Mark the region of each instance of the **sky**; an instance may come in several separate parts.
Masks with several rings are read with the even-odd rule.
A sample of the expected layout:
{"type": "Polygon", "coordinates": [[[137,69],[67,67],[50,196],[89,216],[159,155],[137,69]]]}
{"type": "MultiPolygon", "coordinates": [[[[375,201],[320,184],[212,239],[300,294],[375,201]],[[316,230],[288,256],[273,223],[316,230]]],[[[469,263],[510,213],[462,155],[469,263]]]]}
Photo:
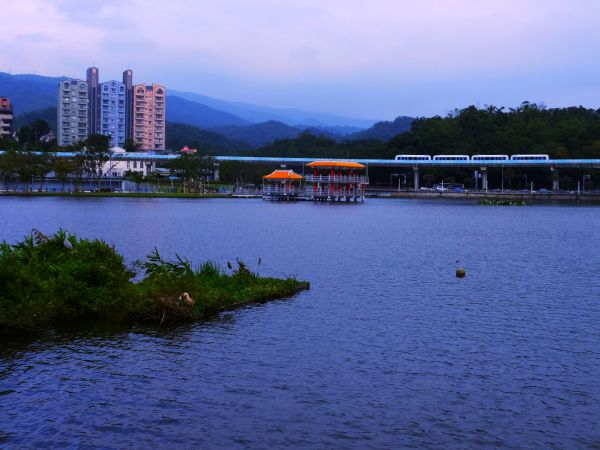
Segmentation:
{"type": "Polygon", "coordinates": [[[120,79],[123,69],[133,68],[135,82],[157,82],[177,90],[194,92],[227,100],[334,113],[356,118],[391,119],[400,115],[420,116],[441,115],[472,104],[514,107],[526,100],[554,107],[577,105],[600,108],[600,1],[596,0],[95,0],[1,0],[0,72],[85,77],[85,69],[92,65],[99,67],[101,80],[120,79]]]}

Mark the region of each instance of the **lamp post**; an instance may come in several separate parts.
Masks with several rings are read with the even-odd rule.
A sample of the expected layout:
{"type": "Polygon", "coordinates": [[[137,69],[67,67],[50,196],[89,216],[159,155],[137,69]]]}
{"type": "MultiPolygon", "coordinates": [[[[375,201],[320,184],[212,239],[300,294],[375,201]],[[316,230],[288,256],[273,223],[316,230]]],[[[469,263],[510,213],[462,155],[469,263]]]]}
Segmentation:
{"type": "Polygon", "coordinates": [[[582,192],[585,193],[585,182],[586,180],[590,180],[591,176],[590,174],[586,174],[582,176],[582,192]]]}

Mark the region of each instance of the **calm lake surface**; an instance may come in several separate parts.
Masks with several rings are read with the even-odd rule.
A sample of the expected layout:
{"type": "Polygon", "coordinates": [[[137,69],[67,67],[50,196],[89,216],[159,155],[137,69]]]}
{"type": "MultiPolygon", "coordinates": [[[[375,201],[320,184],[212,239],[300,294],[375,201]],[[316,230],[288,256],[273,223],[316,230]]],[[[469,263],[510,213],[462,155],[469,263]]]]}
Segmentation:
{"type": "Polygon", "coordinates": [[[35,338],[0,339],[0,447],[199,448],[482,448],[599,448],[600,442],[600,207],[576,206],[483,207],[470,203],[406,200],[367,200],[363,205],[293,204],[240,200],[5,198],[0,198],[1,238],[14,243],[35,227],[49,234],[60,227],[88,238],[103,237],[131,261],[146,256],[155,246],[166,255],[183,254],[197,263],[210,258],[223,265],[239,256],[253,268],[261,257],[260,274],[275,275],[292,274],[311,283],[312,289],[293,298],[229,312],[208,321],[167,329],[140,328],[112,330],[85,327],[49,332],[35,338]],[[458,280],[453,273],[459,265],[466,268],[467,278],[458,280]]]}

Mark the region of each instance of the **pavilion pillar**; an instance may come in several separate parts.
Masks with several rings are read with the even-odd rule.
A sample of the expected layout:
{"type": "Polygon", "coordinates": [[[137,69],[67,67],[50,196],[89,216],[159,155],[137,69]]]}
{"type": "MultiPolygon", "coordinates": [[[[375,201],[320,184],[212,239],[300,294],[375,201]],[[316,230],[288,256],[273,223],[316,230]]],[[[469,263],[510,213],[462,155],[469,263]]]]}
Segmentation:
{"type": "Polygon", "coordinates": [[[217,162],[215,162],[213,168],[213,180],[218,182],[219,180],[220,182],[220,172],[219,163],[217,162]]]}
{"type": "Polygon", "coordinates": [[[334,191],[335,187],[334,186],[335,172],[332,166],[330,173],[330,193],[332,197],[332,201],[333,199],[334,191]]]}

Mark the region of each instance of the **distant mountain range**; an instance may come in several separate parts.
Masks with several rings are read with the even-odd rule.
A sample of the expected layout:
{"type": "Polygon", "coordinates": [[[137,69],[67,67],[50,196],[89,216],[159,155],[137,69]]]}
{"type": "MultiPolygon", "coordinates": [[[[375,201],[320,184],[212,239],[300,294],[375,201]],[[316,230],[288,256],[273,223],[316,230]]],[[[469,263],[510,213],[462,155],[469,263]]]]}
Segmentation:
{"type": "Polygon", "coordinates": [[[171,122],[176,122],[188,124],[202,128],[209,128],[229,126],[245,126],[252,123],[237,116],[224,111],[215,109],[211,107],[173,95],[167,95],[166,108],[167,120],[171,122]]]}
{"type": "Polygon", "coordinates": [[[58,82],[61,78],[32,75],[11,75],[6,73],[0,72],[0,96],[9,97],[14,110],[15,115],[19,115],[34,111],[41,110],[50,107],[56,107],[58,95],[57,90],[58,82]]]}
{"type": "Polygon", "coordinates": [[[206,105],[213,108],[231,113],[246,121],[256,123],[270,121],[276,121],[294,126],[303,125],[315,127],[348,126],[363,129],[370,127],[378,121],[374,120],[349,118],[327,113],[307,111],[296,109],[280,109],[245,103],[220,100],[198,94],[186,92],[171,90],[170,94],[192,101],[206,105]]]}
{"type": "MultiPolygon", "coordinates": [[[[317,135],[322,134],[337,140],[373,139],[388,140],[401,132],[409,130],[413,119],[409,117],[400,117],[390,122],[375,122],[371,120],[347,118],[331,114],[306,111],[294,109],[279,109],[244,103],[230,102],[192,93],[167,90],[167,136],[168,145],[172,148],[180,148],[179,144],[205,145],[216,150],[230,149],[237,150],[243,147],[251,149],[267,145],[278,139],[293,139],[306,130],[317,135]],[[190,134],[186,142],[186,133],[190,134]]],[[[10,97],[15,113],[15,127],[26,125],[39,117],[45,120],[56,130],[56,116],[57,84],[60,78],[35,75],[12,75],[0,72],[0,96],[10,97]]]]}

